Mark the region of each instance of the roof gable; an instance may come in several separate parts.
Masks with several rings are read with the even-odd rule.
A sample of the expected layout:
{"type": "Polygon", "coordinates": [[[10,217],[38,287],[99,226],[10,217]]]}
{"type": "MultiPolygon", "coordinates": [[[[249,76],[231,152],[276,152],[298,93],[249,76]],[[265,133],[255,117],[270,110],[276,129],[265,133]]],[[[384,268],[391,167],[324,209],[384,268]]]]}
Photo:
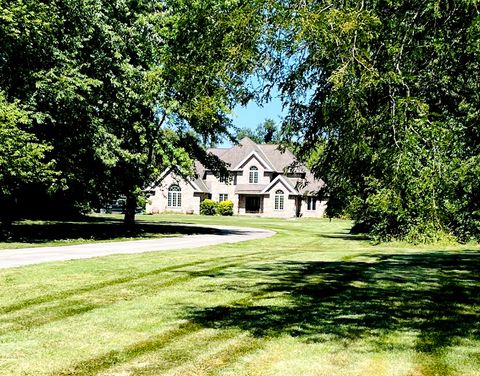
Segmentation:
{"type": "Polygon", "coordinates": [[[174,174],[186,182],[190,185],[191,185],[195,192],[205,192],[205,191],[204,187],[201,188],[197,182],[192,179],[191,178],[180,173],[178,169],[176,167],[172,167],[164,171],[157,181],[153,185],[151,188],[154,188],[160,185],[163,180],[170,174],[174,174]]]}
{"type": "MultiPolygon", "coordinates": [[[[321,179],[316,179],[306,166],[298,161],[289,149],[281,149],[280,145],[274,144],[257,144],[249,138],[245,137],[238,144],[228,148],[214,148],[208,149],[208,152],[217,156],[227,164],[230,171],[239,169],[252,158],[256,158],[263,167],[268,171],[273,171],[281,174],[285,174],[286,172],[303,174],[303,177],[288,178],[284,176],[284,184],[289,185],[298,194],[309,194],[317,191],[322,188],[325,184],[321,179]]],[[[206,168],[197,161],[196,168],[200,178],[203,179],[206,168]]]]}
{"type": "Polygon", "coordinates": [[[238,170],[243,169],[243,168],[251,159],[255,159],[257,160],[259,164],[261,164],[264,169],[268,171],[273,171],[271,167],[265,159],[260,156],[258,152],[254,150],[251,153],[246,156],[243,160],[239,162],[237,166],[235,166],[234,170],[238,170]]]}
{"type": "Polygon", "coordinates": [[[262,193],[266,193],[270,192],[274,187],[278,188],[279,185],[283,186],[286,190],[292,194],[299,194],[299,193],[284,176],[280,175],[279,174],[262,192],[262,193]]]}
{"type": "Polygon", "coordinates": [[[246,159],[248,159],[252,152],[256,152],[257,159],[261,160],[262,164],[267,166],[266,168],[269,170],[276,170],[272,164],[262,150],[257,144],[247,137],[244,137],[240,142],[229,149],[218,151],[221,149],[209,149],[208,151],[215,154],[226,163],[230,165],[230,169],[235,170],[240,164],[244,163],[246,159]]]}

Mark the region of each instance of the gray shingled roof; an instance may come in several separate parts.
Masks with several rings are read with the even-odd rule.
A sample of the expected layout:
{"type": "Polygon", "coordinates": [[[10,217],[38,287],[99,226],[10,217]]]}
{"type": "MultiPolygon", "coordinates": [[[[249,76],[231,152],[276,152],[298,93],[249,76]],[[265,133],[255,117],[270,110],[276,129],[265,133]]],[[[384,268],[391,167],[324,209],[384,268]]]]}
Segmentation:
{"type": "Polygon", "coordinates": [[[275,168],[269,160],[268,156],[265,155],[261,147],[263,145],[258,145],[246,136],[245,138],[240,141],[238,145],[236,145],[229,149],[220,149],[216,148],[208,149],[208,153],[209,152],[216,155],[228,164],[229,164],[230,168],[234,168],[254,151],[264,160],[273,171],[275,168]]]}
{"type": "MultiPolygon", "coordinates": [[[[229,165],[230,169],[233,169],[254,151],[262,158],[273,171],[280,173],[290,172],[305,173],[305,179],[295,178],[286,178],[300,194],[314,194],[320,190],[325,184],[321,179],[315,179],[314,175],[302,164],[297,161],[295,157],[288,149],[281,151],[279,145],[273,144],[257,144],[249,138],[245,137],[236,145],[230,148],[211,148],[206,151],[217,156],[229,165]]],[[[195,181],[199,187],[207,193],[211,191],[202,179],[203,179],[206,169],[200,162],[196,161],[195,167],[198,177],[195,181]]],[[[254,188],[243,187],[243,185],[238,185],[235,192],[250,192],[254,188]]],[[[255,192],[259,190],[263,190],[266,186],[261,187],[257,185],[255,192]]]]}
{"type": "Polygon", "coordinates": [[[194,182],[196,183],[202,193],[211,193],[209,188],[207,187],[205,183],[201,178],[197,178],[194,182]]]}
{"type": "Polygon", "coordinates": [[[254,184],[256,185],[246,184],[240,184],[235,186],[235,193],[244,193],[249,194],[261,193],[267,186],[268,185],[254,184]]]}
{"type": "Polygon", "coordinates": [[[296,162],[296,159],[292,153],[287,149],[283,152],[279,149],[279,145],[271,144],[266,144],[264,145],[259,145],[259,147],[263,153],[268,159],[273,166],[273,169],[278,172],[282,172],[296,162]]]}
{"type": "Polygon", "coordinates": [[[230,148],[209,148],[208,151],[213,154],[219,157],[220,157],[224,154],[230,150],[230,148]]]}
{"type": "Polygon", "coordinates": [[[325,186],[324,180],[319,179],[315,179],[314,175],[309,171],[307,171],[304,179],[294,178],[288,178],[288,179],[300,194],[304,195],[307,194],[316,194],[319,190],[325,186]]]}

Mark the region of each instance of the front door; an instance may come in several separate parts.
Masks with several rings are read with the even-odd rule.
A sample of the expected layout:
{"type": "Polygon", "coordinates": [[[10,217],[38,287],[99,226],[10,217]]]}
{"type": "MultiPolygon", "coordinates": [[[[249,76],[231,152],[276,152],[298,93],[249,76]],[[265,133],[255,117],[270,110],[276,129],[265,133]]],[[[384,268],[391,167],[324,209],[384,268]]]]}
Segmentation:
{"type": "Polygon", "coordinates": [[[259,213],[260,211],[260,197],[256,196],[246,196],[246,206],[245,208],[247,213],[259,213]]]}

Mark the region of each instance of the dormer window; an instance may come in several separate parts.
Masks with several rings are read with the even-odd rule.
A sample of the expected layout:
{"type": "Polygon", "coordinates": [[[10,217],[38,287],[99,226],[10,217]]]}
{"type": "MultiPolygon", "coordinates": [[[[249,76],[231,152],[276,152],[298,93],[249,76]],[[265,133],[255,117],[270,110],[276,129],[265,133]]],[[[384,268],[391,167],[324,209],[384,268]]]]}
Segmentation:
{"type": "Polygon", "coordinates": [[[259,177],[258,169],[256,166],[252,166],[251,168],[250,166],[249,177],[249,183],[252,184],[258,184],[258,179],[259,181],[258,175],[259,177]]]}

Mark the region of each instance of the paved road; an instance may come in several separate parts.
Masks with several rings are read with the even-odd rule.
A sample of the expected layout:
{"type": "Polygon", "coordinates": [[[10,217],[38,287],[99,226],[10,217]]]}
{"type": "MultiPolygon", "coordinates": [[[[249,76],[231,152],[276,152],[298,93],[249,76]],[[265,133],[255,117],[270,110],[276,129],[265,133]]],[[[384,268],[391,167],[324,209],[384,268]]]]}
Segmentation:
{"type": "MultiPolygon", "coordinates": [[[[7,250],[0,250],[0,269],[48,262],[90,258],[115,254],[126,254],[194,248],[225,243],[234,243],[249,240],[265,238],[273,236],[275,232],[261,229],[219,226],[215,226],[216,231],[212,234],[189,235],[184,237],[177,237],[130,241],[116,242],[95,243],[65,246],[28,248],[7,250]]],[[[207,226],[200,226],[204,228],[207,226]]]]}

